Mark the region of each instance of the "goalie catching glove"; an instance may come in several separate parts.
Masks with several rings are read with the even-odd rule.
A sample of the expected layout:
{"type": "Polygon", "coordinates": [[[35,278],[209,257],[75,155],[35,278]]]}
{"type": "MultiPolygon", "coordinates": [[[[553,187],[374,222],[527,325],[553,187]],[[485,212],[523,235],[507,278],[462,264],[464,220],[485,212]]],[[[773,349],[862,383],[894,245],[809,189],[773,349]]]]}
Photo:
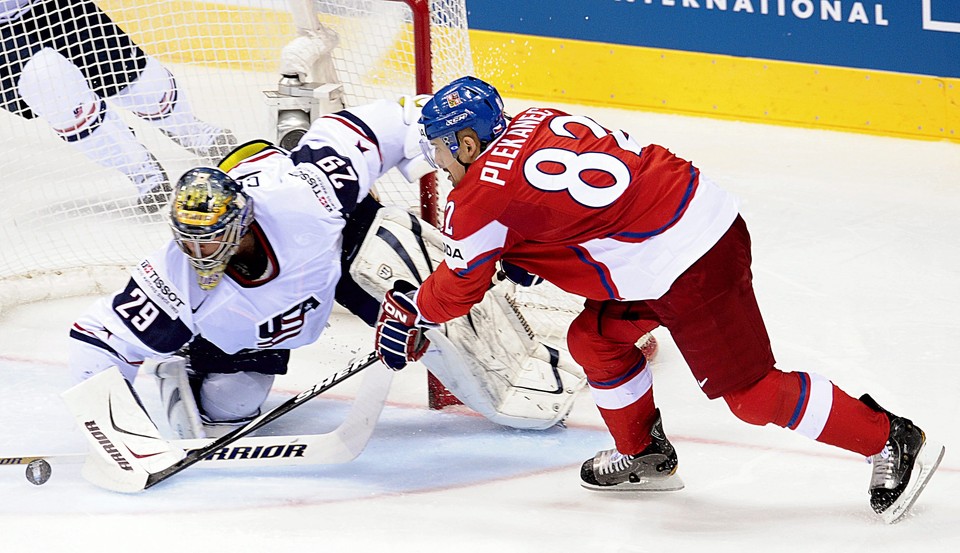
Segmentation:
{"type": "Polygon", "coordinates": [[[412,297],[417,288],[405,281],[399,279],[392,290],[387,292],[381,306],[376,327],[376,349],[378,358],[388,367],[393,370],[402,370],[408,362],[413,362],[421,359],[430,343],[424,333],[425,327],[432,326],[427,324],[422,320],[412,297]]]}

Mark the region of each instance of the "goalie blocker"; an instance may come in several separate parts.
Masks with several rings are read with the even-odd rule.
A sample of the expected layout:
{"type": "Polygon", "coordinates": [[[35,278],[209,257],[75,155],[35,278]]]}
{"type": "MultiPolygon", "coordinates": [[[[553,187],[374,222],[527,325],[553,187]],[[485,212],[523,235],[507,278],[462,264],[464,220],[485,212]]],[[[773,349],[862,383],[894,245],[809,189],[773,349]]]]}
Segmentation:
{"type": "MultiPolygon", "coordinates": [[[[547,429],[562,421],[572,408],[577,393],[587,383],[582,370],[565,352],[545,345],[537,340],[537,328],[532,328],[510,301],[515,284],[505,280],[494,284],[481,302],[474,306],[469,314],[427,331],[430,344],[421,360],[449,391],[467,406],[495,423],[519,429],[547,429]]],[[[374,298],[381,298],[401,280],[419,285],[443,260],[443,245],[439,231],[397,207],[383,207],[378,210],[366,235],[353,257],[349,271],[351,279],[374,298]]]]}

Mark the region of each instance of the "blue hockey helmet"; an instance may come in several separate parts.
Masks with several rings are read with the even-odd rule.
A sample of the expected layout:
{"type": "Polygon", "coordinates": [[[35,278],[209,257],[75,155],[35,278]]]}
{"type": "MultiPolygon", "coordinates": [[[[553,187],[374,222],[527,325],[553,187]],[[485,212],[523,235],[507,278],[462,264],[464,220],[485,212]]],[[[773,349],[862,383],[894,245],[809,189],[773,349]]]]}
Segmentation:
{"type": "MultiPolygon", "coordinates": [[[[503,102],[497,90],[491,85],[473,76],[467,76],[455,80],[438,90],[424,106],[419,121],[423,128],[423,132],[427,142],[441,137],[456,158],[459,144],[455,134],[460,130],[472,128],[477,134],[483,146],[499,136],[506,129],[506,120],[503,110],[503,102]]],[[[432,161],[432,156],[426,155],[432,161]]]]}

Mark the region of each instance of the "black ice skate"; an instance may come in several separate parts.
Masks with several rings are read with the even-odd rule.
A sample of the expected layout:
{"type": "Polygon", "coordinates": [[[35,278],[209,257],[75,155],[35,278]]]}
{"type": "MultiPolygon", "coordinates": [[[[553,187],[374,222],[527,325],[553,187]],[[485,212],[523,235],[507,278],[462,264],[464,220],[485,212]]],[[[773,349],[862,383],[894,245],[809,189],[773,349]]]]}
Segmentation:
{"type": "Polygon", "coordinates": [[[897,522],[908,512],[940,463],[945,451],[944,447],[927,439],[925,433],[908,419],[894,415],[882,408],[867,394],[859,399],[873,410],[887,414],[890,422],[890,434],[883,450],[869,459],[873,466],[869,489],[871,507],[887,523],[897,522]]]}
{"type": "Polygon", "coordinates": [[[603,491],[674,491],[682,489],[684,485],[682,481],[676,474],[678,459],[674,448],[664,434],[659,409],[656,420],[651,430],[652,441],[641,453],[634,455],[623,455],[615,449],[600,451],[592,458],[584,462],[581,468],[581,485],[587,489],[603,491]]]}

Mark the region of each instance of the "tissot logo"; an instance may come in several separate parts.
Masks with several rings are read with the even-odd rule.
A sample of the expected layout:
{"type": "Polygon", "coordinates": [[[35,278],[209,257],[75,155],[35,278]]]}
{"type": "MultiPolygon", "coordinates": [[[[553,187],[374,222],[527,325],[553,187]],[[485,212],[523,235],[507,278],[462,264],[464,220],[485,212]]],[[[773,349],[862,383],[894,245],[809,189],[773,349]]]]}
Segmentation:
{"type": "Polygon", "coordinates": [[[146,281],[152,284],[152,289],[158,297],[173,309],[177,310],[183,306],[184,302],[180,297],[176,289],[175,289],[158,274],[152,264],[149,260],[144,260],[140,263],[139,268],[143,277],[146,281]]]}

